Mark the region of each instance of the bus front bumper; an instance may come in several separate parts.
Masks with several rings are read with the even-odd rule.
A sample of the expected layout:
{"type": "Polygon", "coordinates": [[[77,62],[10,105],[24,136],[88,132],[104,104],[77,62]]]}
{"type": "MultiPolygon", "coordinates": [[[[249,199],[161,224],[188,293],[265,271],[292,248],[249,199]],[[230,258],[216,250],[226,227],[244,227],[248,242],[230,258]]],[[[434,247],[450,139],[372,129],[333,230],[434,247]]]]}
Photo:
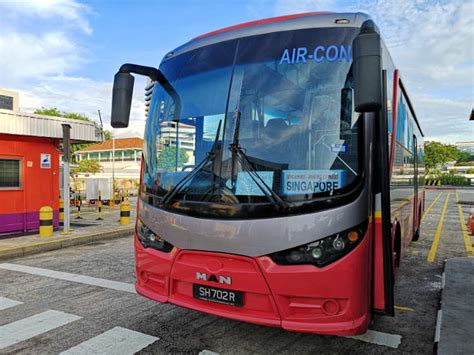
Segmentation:
{"type": "Polygon", "coordinates": [[[135,236],[136,268],[137,273],[136,290],[140,295],[161,302],[167,302],[198,311],[236,320],[277,327],[292,331],[322,334],[343,335],[355,335],[365,333],[371,320],[370,305],[370,259],[368,244],[370,239],[366,236],[359,246],[345,257],[323,268],[307,265],[283,266],[275,264],[269,257],[259,257],[255,258],[221,253],[173,249],[169,254],[150,249],[145,249],[135,236]],[[193,284],[243,292],[244,296],[244,305],[240,307],[197,299],[193,295],[193,284]],[[209,275],[230,277],[231,283],[221,284],[209,275]],[[207,280],[203,280],[202,274],[206,275],[207,280]]]}

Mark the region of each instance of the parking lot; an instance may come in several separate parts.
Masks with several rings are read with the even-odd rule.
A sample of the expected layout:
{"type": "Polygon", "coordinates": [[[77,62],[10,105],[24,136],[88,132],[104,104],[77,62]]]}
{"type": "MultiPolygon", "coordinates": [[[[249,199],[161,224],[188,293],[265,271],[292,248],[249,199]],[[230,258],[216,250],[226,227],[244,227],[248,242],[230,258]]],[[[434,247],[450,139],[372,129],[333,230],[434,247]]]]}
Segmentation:
{"type": "Polygon", "coordinates": [[[225,319],[192,311],[167,304],[160,304],[137,295],[134,291],[134,261],[132,236],[22,257],[0,262],[0,276],[1,280],[0,303],[0,353],[78,353],[104,351],[110,353],[199,353],[205,350],[218,353],[308,353],[330,354],[367,353],[371,354],[388,353],[433,353],[435,330],[442,278],[443,262],[447,257],[466,256],[471,241],[462,230],[460,205],[464,220],[474,200],[474,190],[426,189],[426,204],[420,240],[411,244],[403,258],[396,281],[396,314],[395,318],[376,316],[369,334],[360,338],[351,338],[292,333],[276,328],[271,328],[225,319]]]}

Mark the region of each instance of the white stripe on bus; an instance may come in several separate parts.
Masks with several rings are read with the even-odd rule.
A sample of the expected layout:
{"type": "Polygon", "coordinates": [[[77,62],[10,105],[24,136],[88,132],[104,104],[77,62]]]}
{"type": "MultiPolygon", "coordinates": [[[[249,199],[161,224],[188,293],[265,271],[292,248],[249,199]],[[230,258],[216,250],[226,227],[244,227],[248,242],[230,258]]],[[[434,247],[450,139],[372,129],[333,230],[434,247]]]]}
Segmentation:
{"type": "Polygon", "coordinates": [[[17,301],[2,297],[0,297],[0,310],[2,310],[10,308],[19,305],[24,303],[22,302],[17,301]]]}
{"type": "Polygon", "coordinates": [[[133,354],[137,352],[158,340],[159,338],[120,327],[116,327],[75,346],[65,351],[60,353],[60,355],[99,354],[133,354]]]}
{"type": "Polygon", "coordinates": [[[0,269],[2,269],[19,272],[48,277],[61,280],[68,281],[100,287],[122,291],[133,293],[135,293],[135,289],[133,284],[92,277],[76,274],[69,273],[34,267],[21,265],[17,264],[3,263],[0,265],[0,269]]]}
{"type": "Polygon", "coordinates": [[[38,314],[1,326],[0,327],[0,350],[37,336],[82,318],[75,315],[53,310],[49,310],[42,313],[38,314]]]}

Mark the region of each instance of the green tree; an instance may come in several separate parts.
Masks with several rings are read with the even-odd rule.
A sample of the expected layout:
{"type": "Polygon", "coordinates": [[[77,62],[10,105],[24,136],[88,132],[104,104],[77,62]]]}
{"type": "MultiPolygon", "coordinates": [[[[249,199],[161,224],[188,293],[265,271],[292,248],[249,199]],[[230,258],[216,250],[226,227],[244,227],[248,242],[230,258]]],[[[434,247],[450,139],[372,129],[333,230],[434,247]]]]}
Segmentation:
{"type": "Polygon", "coordinates": [[[51,116],[61,117],[62,115],[60,111],[55,107],[47,108],[48,107],[43,107],[40,109],[36,109],[34,112],[34,114],[46,115],[51,116]]]}
{"type": "Polygon", "coordinates": [[[58,108],[54,107],[41,107],[41,109],[38,109],[33,112],[36,114],[38,114],[52,116],[61,117],[85,121],[91,121],[91,119],[86,116],[82,114],[60,111],[58,108]]]}
{"type": "Polygon", "coordinates": [[[473,158],[469,152],[462,151],[461,153],[460,151],[460,158],[458,159],[458,163],[468,162],[472,160],[470,159],[474,159],[473,158]]]}
{"type": "Polygon", "coordinates": [[[425,144],[425,164],[428,169],[433,169],[440,165],[444,165],[448,162],[452,161],[456,161],[461,158],[461,154],[457,147],[453,145],[445,144],[435,141],[430,141],[425,144]]]}
{"type": "Polygon", "coordinates": [[[73,173],[80,173],[78,172],[87,173],[95,173],[102,172],[103,170],[102,166],[100,164],[97,160],[89,160],[85,159],[83,160],[82,160],[77,163],[77,167],[71,169],[72,174],[73,173]]]}
{"type": "MultiPolygon", "coordinates": [[[[171,171],[175,170],[176,166],[176,146],[169,146],[164,149],[161,153],[159,153],[157,164],[159,168],[164,170],[171,171]]],[[[188,162],[189,158],[184,148],[180,148],[178,157],[179,161],[178,166],[180,168],[184,166],[188,162]]]]}

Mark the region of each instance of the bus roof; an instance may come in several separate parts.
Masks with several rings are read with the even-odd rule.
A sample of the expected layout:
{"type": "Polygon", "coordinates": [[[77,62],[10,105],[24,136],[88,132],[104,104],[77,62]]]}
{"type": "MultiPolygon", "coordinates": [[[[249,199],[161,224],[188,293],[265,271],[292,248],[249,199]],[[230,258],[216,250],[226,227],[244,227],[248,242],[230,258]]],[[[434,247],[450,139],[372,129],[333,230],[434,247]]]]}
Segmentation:
{"type": "Polygon", "coordinates": [[[309,12],[305,13],[302,13],[283,16],[274,17],[253,21],[243,23],[227,27],[217,30],[209,32],[194,38],[195,39],[202,38],[217,34],[234,30],[245,27],[254,26],[268,23],[284,21],[290,19],[309,16],[333,13],[334,12],[309,12]]]}
{"type": "Polygon", "coordinates": [[[163,60],[165,61],[182,53],[201,47],[216,43],[239,38],[269,33],[290,30],[295,30],[311,28],[334,27],[360,27],[364,21],[371,19],[367,14],[359,12],[355,13],[312,12],[308,12],[253,21],[228,27],[207,33],[196,37],[183,45],[168,53],[163,60]],[[335,20],[348,20],[342,23],[335,20]]]}

